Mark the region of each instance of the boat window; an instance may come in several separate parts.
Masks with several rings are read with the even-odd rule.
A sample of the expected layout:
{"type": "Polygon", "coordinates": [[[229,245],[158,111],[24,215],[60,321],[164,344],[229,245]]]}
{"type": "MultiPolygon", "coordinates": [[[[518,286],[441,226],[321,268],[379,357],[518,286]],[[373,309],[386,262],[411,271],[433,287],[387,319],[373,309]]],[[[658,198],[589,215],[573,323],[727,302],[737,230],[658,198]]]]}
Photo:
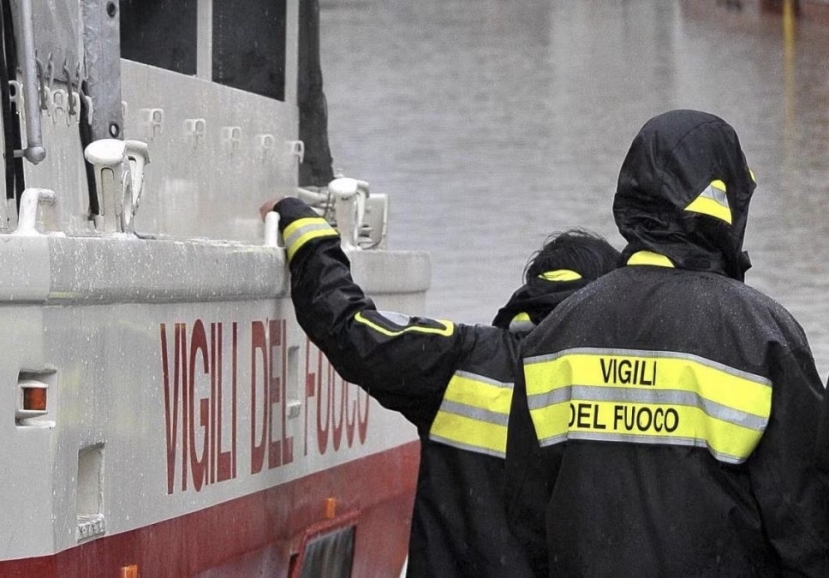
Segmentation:
{"type": "Polygon", "coordinates": [[[329,578],[347,578],[351,576],[354,556],[354,540],[356,527],[352,525],[322,534],[312,539],[307,543],[302,559],[295,561],[300,564],[301,571],[300,578],[311,578],[321,576],[325,576],[329,578]]]}
{"type": "Polygon", "coordinates": [[[285,99],[286,16],[286,0],[238,0],[233,2],[213,2],[213,80],[218,83],[279,100],[285,99]]]}
{"type": "Polygon", "coordinates": [[[121,54],[123,58],[184,74],[195,75],[197,68],[197,0],[120,0],[121,54]]]}

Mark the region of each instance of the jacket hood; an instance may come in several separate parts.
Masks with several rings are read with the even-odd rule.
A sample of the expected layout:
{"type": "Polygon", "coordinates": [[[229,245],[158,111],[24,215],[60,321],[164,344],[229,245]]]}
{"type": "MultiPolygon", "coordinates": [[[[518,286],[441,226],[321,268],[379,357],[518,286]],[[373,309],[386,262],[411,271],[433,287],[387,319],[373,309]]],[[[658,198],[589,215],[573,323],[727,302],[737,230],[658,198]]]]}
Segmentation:
{"type": "Polygon", "coordinates": [[[583,279],[568,281],[549,281],[542,278],[530,278],[526,284],[514,292],[507,303],[500,309],[493,320],[492,325],[504,329],[509,329],[516,333],[524,333],[529,331],[539,324],[552,310],[568,297],[578,290],[587,285],[590,281],[583,279]]]}
{"type": "Polygon", "coordinates": [[[645,124],[633,141],[621,168],[613,206],[614,217],[620,232],[629,243],[622,253],[623,262],[638,251],[650,251],[667,256],[677,268],[721,273],[742,281],[750,263],[742,248],[749,203],[755,187],[754,177],[748,167],[736,133],[728,123],[713,114],[690,110],[675,110],[654,117],[645,124]]]}

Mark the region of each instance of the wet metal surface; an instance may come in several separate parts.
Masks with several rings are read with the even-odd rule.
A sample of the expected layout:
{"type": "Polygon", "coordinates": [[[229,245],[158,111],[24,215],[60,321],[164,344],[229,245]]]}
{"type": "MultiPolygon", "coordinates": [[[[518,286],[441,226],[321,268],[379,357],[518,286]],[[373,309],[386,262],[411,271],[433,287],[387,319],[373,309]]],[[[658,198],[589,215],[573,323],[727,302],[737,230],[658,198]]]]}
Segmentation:
{"type": "Polygon", "coordinates": [[[518,3],[499,0],[322,0],[323,73],[329,108],[329,128],[335,165],[390,196],[390,249],[427,249],[432,253],[433,281],[427,312],[465,322],[487,322],[520,284],[524,262],[549,233],[578,225],[606,235],[618,248],[624,244],[612,221],[611,204],[618,170],[633,136],[649,117],[672,108],[697,108],[720,115],[736,128],[758,181],[745,242],[755,264],[746,281],[784,304],[806,328],[822,376],[829,372],[829,243],[826,213],[829,197],[829,25],[799,20],[788,27],[780,15],[762,14],[753,5],[736,12],[713,0],[666,2],[662,0],[526,0],[518,3]]]}

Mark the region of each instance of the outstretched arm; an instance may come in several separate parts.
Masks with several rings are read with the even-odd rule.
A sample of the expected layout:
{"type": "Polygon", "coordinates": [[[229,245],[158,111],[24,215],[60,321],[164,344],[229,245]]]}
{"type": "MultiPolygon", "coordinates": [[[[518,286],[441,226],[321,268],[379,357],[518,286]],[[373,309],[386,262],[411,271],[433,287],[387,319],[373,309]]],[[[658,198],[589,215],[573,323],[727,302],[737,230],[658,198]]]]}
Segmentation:
{"type": "Polygon", "coordinates": [[[284,237],[291,276],[291,293],[298,323],[330,361],[343,378],[364,388],[384,406],[401,412],[416,425],[427,427],[433,418],[459,358],[469,347],[463,328],[449,322],[377,311],[373,302],[352,279],[349,260],[341,248],[339,234],[307,204],[297,198],[283,198],[273,207],[280,215],[279,227],[284,237]]]}

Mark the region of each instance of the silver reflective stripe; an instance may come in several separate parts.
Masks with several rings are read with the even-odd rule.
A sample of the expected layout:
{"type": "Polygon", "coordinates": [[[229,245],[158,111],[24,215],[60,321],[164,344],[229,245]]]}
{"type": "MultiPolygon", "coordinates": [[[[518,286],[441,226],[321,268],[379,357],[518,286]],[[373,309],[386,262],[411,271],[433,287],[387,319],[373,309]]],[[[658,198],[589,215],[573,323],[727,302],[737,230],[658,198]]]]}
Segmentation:
{"type": "Polygon", "coordinates": [[[707,198],[715,202],[719,205],[726,209],[730,209],[726,193],[726,191],[714,186],[713,182],[698,196],[705,198],[707,198]]]}
{"type": "Polygon", "coordinates": [[[581,401],[601,401],[649,404],[665,404],[680,405],[699,408],[708,416],[756,431],[764,431],[768,419],[743,412],[704,398],[694,392],[677,390],[657,390],[594,386],[571,386],[556,390],[547,394],[528,396],[528,404],[531,410],[537,409],[575,399],[581,401]]]}
{"type": "Polygon", "coordinates": [[[331,229],[330,225],[325,220],[320,218],[319,222],[301,226],[291,233],[288,237],[284,239],[286,247],[290,247],[298,241],[300,237],[310,232],[327,229],[331,229]]]}
{"type": "Polygon", "coordinates": [[[528,401],[529,409],[532,410],[543,408],[547,406],[558,404],[572,399],[572,386],[558,388],[548,393],[528,395],[528,401]]]}
{"type": "Polygon", "coordinates": [[[452,401],[444,400],[440,407],[440,411],[462,416],[471,419],[506,427],[508,423],[508,415],[495,412],[480,408],[467,405],[452,401]]]}

